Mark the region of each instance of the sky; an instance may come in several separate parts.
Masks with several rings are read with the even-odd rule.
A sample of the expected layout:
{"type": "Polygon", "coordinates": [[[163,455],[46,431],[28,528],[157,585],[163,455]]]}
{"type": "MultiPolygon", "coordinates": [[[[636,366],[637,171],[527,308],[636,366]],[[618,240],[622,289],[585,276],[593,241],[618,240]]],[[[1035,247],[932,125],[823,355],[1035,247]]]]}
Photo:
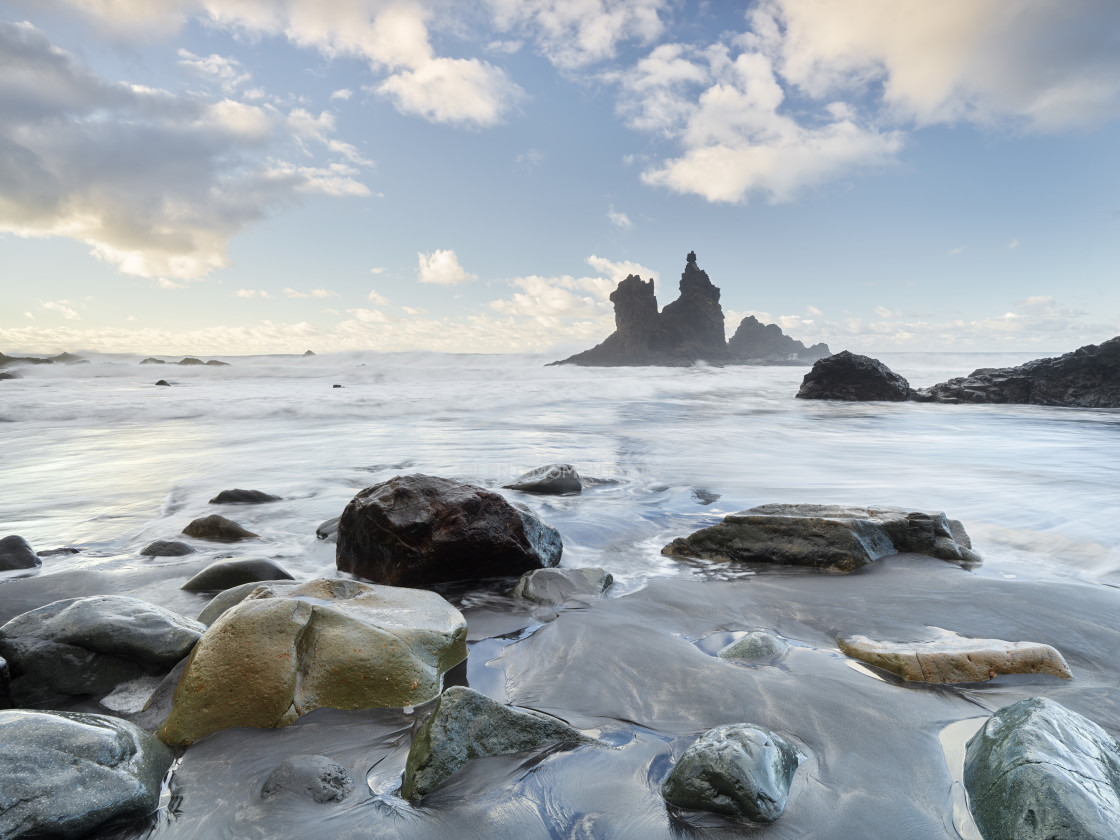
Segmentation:
{"type": "Polygon", "coordinates": [[[614,329],[609,293],[630,272],[654,279],[660,305],[672,302],[690,249],[721,291],[730,333],[750,313],[805,342],[861,352],[984,350],[1063,352],[1120,334],[1120,9],[1117,0],[727,0],[0,0],[0,352],[82,351],[216,355],[347,351],[572,352],[594,345],[614,329]]]}

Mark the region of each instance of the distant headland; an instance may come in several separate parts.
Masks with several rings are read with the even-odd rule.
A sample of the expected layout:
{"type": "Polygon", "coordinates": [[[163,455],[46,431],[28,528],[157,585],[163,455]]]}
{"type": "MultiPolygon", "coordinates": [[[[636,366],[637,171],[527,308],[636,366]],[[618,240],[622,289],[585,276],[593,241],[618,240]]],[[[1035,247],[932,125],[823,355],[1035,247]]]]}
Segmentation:
{"type": "Polygon", "coordinates": [[[551,364],[572,364],[586,366],[683,366],[703,361],[713,364],[808,364],[832,354],[826,344],[820,343],[807,348],[803,343],[785,335],[776,324],[764,325],[753,316],[744,317],[730,341],[725,339],[725,318],[720,302],[720,290],[698,266],[695,252],[689,252],[679,285],[680,297],[659,311],[652,280],[644,281],[637,275],[628,275],[610,295],[615,311],[616,330],[596,347],[551,364]]]}

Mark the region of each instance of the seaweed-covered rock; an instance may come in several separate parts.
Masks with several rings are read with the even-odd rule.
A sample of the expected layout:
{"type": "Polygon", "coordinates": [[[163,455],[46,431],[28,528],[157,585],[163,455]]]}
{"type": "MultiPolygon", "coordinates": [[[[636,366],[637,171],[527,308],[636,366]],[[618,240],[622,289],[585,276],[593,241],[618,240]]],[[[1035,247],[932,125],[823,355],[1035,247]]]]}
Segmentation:
{"type": "Polygon", "coordinates": [[[281,500],[281,497],[270,494],[257,490],[236,489],[224,490],[208,501],[212,504],[262,504],[281,500]]]}
{"type": "Polygon", "coordinates": [[[100,715],[43,711],[13,710],[0,711],[0,835],[8,840],[36,837],[82,838],[109,820],[142,817],[155,811],[158,806],[162,781],[173,760],[171,752],[152,736],[127,721],[100,715]]]}
{"type": "Polygon", "coordinates": [[[181,541],[174,541],[158,540],[150,543],[140,550],[140,556],[163,557],[183,556],[196,552],[193,547],[181,541]]]}
{"type": "Polygon", "coordinates": [[[293,580],[292,576],[277,563],[267,558],[249,558],[247,559],[220,560],[210,564],[196,574],[181,586],[183,590],[195,592],[216,591],[224,590],[244,584],[269,580],[293,580]]]}
{"type": "Polygon", "coordinates": [[[777,657],[789,650],[789,644],[781,637],[769,630],[755,630],[748,633],[718,651],[717,656],[726,659],[750,661],[751,660],[777,657]]]}
{"type": "Polygon", "coordinates": [[[771,823],[778,819],[784,811],[793,777],[802,758],[797,748],[780,735],[750,724],[727,724],[707,731],[683,753],[662,785],[661,792],[667,802],[679,808],[702,810],[759,823],[771,823]]]}
{"type": "Polygon", "coordinates": [[[1094,722],[1048,698],[1029,698],[998,710],[966,745],[964,781],[969,797],[969,807],[985,840],[1116,840],[1120,823],[1120,744],[1094,722]]]}
{"type": "Polygon", "coordinates": [[[441,675],[466,657],[466,623],[461,613],[433,592],[320,578],[297,586],[260,585],[244,600],[218,617],[192,652],[175,692],[172,710],[157,732],[164,743],[185,745],[218,730],[236,726],[283,727],[318,707],[349,709],[410,706],[425,702],[438,695],[441,675]]]}
{"type": "Polygon", "coordinates": [[[562,495],[580,493],[582,489],[582,481],[576,469],[571,464],[551,464],[533,470],[522,475],[502,487],[504,488],[539,494],[562,495]]]}
{"type": "Polygon", "coordinates": [[[426,723],[415,733],[408,756],[400,795],[409,799],[418,799],[430,792],[470,759],[509,754],[560,743],[579,744],[595,742],[562,720],[533,710],[507,706],[469,688],[455,685],[444,691],[426,723]]]}
{"type": "Polygon", "coordinates": [[[834,355],[818,360],[804,379],[796,397],[803,399],[819,399],[853,401],[905,401],[911,397],[912,391],[907,381],[878,360],[846,351],[842,351],[834,355]]]}
{"type": "Polygon", "coordinates": [[[581,568],[571,569],[550,568],[533,570],[522,575],[511,593],[511,597],[523,599],[542,604],[557,604],[576,596],[601,596],[613,583],[613,575],[600,568],[581,568]]]}
{"type": "Polygon", "coordinates": [[[36,568],[41,566],[42,562],[40,558],[24,538],[17,535],[10,535],[0,539],[0,571],[36,568]]]}
{"type": "Polygon", "coordinates": [[[1045,673],[1066,679],[1073,678],[1062,655],[1052,646],[1039,643],[967,638],[939,628],[929,628],[933,638],[928,640],[901,642],[875,640],[859,635],[837,639],[840,650],[848,656],[895,674],[906,680],[934,683],[955,683],[987,681],[998,674],[1045,673]]]}
{"type": "Polygon", "coordinates": [[[354,790],[354,781],[350,771],[323,755],[300,754],[286,758],[269,776],[262,787],[261,798],[270,799],[279,795],[293,795],[309,798],[316,803],[323,804],[342,801],[354,790]]]}
{"type": "Polygon", "coordinates": [[[722,522],[673,541],[662,549],[663,554],[725,561],[758,562],[811,566],[848,573],[882,557],[899,553],[923,554],[968,566],[981,563],[962,524],[940,512],[927,513],[894,507],[866,508],[832,505],[794,504],[773,504],[760,506],[725,517],[722,522]]]}
{"type": "Polygon", "coordinates": [[[7,659],[11,669],[13,698],[21,705],[67,695],[102,694],[129,680],[169,670],[191,650],[205,629],[204,625],[156,605],[128,597],[105,595],[57,601],[15,617],[0,628],[0,655],[7,659]]]}
{"type": "Polygon", "coordinates": [[[442,478],[418,474],[399,476],[361,491],[347,505],[339,521],[335,563],[339,569],[379,583],[401,586],[426,586],[451,581],[519,575],[531,569],[558,565],[563,546],[558,531],[543,523],[524,506],[514,506],[496,492],[442,478]]]}
{"type": "Polygon", "coordinates": [[[208,516],[195,519],[183,529],[183,534],[199,539],[222,542],[233,542],[247,539],[258,538],[257,534],[250,532],[239,524],[217,514],[213,514],[208,516]]]}

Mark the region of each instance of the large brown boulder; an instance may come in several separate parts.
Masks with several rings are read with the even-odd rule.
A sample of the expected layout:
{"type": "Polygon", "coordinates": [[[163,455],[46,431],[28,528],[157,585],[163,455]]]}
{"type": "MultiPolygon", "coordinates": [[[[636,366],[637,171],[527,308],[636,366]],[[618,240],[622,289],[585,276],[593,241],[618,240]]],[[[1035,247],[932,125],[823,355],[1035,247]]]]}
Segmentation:
{"type": "Polygon", "coordinates": [[[459,580],[517,576],[532,569],[557,566],[563,549],[560,535],[523,506],[515,506],[500,495],[480,487],[431,476],[416,474],[396,477],[363,490],[352,499],[339,519],[336,552],[336,568],[375,582],[399,586],[425,586],[459,580]]]}
{"type": "Polygon", "coordinates": [[[805,376],[796,397],[803,399],[818,399],[852,401],[906,401],[913,393],[906,379],[895,373],[877,359],[852,353],[848,351],[841,352],[817,361],[805,376]]]}

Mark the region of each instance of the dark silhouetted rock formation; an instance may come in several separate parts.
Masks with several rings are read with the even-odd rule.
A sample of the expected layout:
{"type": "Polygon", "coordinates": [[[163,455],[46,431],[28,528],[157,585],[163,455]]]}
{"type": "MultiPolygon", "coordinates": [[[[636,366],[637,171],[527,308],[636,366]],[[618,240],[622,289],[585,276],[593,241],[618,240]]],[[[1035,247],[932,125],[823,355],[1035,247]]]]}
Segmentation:
{"type": "Polygon", "coordinates": [[[679,286],[680,296],[659,312],[652,280],[644,281],[636,275],[629,275],[609,297],[615,308],[616,331],[596,347],[555,363],[589,366],[688,365],[700,360],[717,364],[810,362],[830,352],[823,343],[806,350],[803,344],[784,335],[776,325],[763,326],[752,317],[744,320],[730,346],[725,340],[725,320],[720,301],[720,291],[697,265],[695,252],[689,252],[679,286]],[[758,334],[754,324],[762,328],[758,334]]]}
{"type": "Polygon", "coordinates": [[[957,378],[914,392],[915,400],[948,403],[1004,403],[1096,408],[1120,408],[1120,335],[1098,345],[1088,345],[1061,356],[1034,360],[1016,367],[995,369],[978,369],[967,377],[957,378]]]}
{"type": "Polygon", "coordinates": [[[785,335],[777,324],[763,324],[753,316],[747,316],[741,322],[735,333],[728,342],[728,351],[731,356],[738,359],[766,362],[813,362],[832,354],[826,343],[819,343],[807,348],[802,342],[785,335]]]}
{"type": "Polygon", "coordinates": [[[846,351],[842,351],[834,355],[818,360],[806,376],[796,396],[803,399],[822,399],[852,401],[906,401],[913,393],[906,379],[896,374],[878,360],[846,351]]]}

